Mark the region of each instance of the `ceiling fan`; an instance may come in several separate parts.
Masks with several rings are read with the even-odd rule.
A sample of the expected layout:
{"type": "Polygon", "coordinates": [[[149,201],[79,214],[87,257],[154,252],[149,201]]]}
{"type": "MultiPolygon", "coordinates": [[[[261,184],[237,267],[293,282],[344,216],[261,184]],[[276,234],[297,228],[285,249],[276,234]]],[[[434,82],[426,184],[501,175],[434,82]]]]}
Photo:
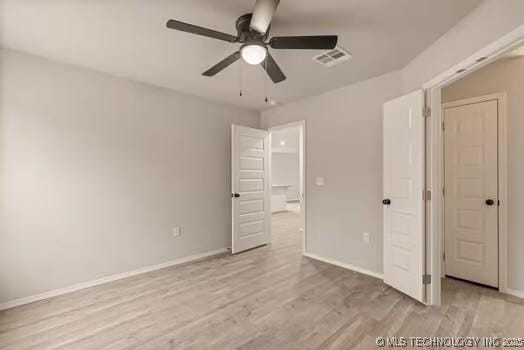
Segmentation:
{"type": "Polygon", "coordinates": [[[255,65],[260,64],[265,70],[274,83],[278,83],[286,79],[286,77],[268,50],[268,47],[275,49],[334,49],[339,38],[335,35],[301,36],[287,36],[273,37],[268,40],[271,22],[280,0],[256,0],[255,7],[253,13],[246,14],[238,18],[236,22],[237,36],[190,24],[171,19],[167,23],[168,28],[233,43],[242,43],[240,49],[224,59],[203,73],[204,76],[214,76],[241,58],[249,64],[255,65]]]}

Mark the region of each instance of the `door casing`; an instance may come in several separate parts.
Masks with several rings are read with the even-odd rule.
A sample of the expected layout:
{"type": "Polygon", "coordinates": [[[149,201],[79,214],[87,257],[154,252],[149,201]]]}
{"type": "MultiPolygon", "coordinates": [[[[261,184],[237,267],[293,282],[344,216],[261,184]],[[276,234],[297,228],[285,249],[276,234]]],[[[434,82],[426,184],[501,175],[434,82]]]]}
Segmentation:
{"type": "MultiPolygon", "coordinates": [[[[443,178],[442,173],[442,142],[441,89],[455,81],[460,79],[474,71],[487,65],[511,52],[524,44],[524,24],[495,39],[487,45],[426,81],[422,86],[426,93],[427,104],[431,109],[431,117],[428,123],[428,163],[429,169],[427,179],[429,185],[435,194],[429,204],[429,213],[428,217],[429,225],[426,257],[428,262],[427,266],[432,276],[441,276],[441,268],[442,250],[441,243],[442,211],[443,199],[438,193],[442,191],[443,178]]],[[[427,305],[437,306],[441,305],[441,283],[440,278],[433,278],[428,295],[427,305]]],[[[507,207],[499,213],[499,235],[507,235],[507,207]]],[[[522,296],[522,292],[510,290],[506,281],[501,278],[499,291],[517,296],[522,296]]],[[[501,188],[500,199],[505,204],[507,200],[506,189],[501,188]]],[[[499,161],[505,161],[506,157],[502,160],[499,153],[499,161]]],[[[499,180],[505,175],[499,173],[499,180]]],[[[507,270],[507,264],[500,267],[507,270]]],[[[505,129],[499,131],[506,133],[505,129]]],[[[503,258],[499,253],[499,259],[503,258]]],[[[507,275],[503,274],[503,279],[507,275]]]]}
{"type": "MultiPolygon", "coordinates": [[[[443,118],[441,96],[441,88],[452,83],[451,82],[429,89],[428,93],[432,113],[430,123],[430,142],[428,146],[430,154],[430,168],[427,180],[434,194],[431,201],[429,215],[431,223],[428,233],[428,251],[430,263],[429,268],[433,276],[443,276],[443,256],[444,248],[443,244],[444,212],[444,199],[443,195],[444,175],[444,135],[442,129],[443,118]]],[[[481,98],[498,99],[499,115],[498,139],[499,144],[498,151],[498,179],[499,183],[498,196],[500,201],[498,229],[499,235],[499,291],[512,294],[507,285],[507,235],[508,230],[507,185],[507,100],[505,92],[491,95],[481,96],[481,98]]],[[[441,304],[441,287],[440,278],[434,278],[429,293],[428,305],[437,306],[441,304]]],[[[452,82],[457,81],[453,78],[452,82]]]]}

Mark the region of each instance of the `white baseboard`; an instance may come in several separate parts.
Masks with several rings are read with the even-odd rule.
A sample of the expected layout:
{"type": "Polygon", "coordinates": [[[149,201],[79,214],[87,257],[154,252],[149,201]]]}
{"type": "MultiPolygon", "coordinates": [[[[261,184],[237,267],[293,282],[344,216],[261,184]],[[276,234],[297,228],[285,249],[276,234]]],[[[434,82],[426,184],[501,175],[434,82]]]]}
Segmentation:
{"type": "Polygon", "coordinates": [[[92,281],[82,283],[46,292],[31,296],[13,300],[0,304],[0,311],[15,307],[50,298],[66,294],[90,287],[108,283],[129,277],[157,270],[164,268],[200,260],[227,252],[230,248],[222,248],[203,253],[165,262],[160,264],[149,266],[134,270],[118,274],[105,277],[92,281]]]}
{"type": "MultiPolygon", "coordinates": [[[[304,252],[303,256],[341,267],[350,270],[354,271],[374,277],[383,280],[383,274],[377,273],[357,266],[345,263],[332,259],[323,257],[312,253],[304,252]]],[[[506,294],[520,298],[524,298],[524,291],[517,290],[508,288],[501,288],[499,291],[506,294]]]]}
{"type": "Polygon", "coordinates": [[[502,294],[503,293],[514,296],[519,298],[523,298],[524,300],[524,291],[517,290],[508,288],[502,288],[499,290],[502,294]]]}
{"type": "Polygon", "coordinates": [[[357,272],[376,278],[383,280],[383,274],[375,272],[356,266],[338,261],[333,259],[327,258],[314,254],[306,252],[304,252],[303,255],[310,258],[324,262],[344,268],[350,270],[357,272]]]}

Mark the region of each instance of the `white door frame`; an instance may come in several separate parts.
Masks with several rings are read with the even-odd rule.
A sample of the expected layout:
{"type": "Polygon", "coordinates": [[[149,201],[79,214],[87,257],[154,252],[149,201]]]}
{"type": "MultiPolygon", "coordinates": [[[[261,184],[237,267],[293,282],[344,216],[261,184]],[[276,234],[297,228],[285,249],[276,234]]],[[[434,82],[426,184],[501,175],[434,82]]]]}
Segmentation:
{"type": "MultiPolygon", "coordinates": [[[[498,249],[499,277],[498,289],[504,292],[507,288],[507,222],[508,218],[507,197],[507,95],[504,91],[499,93],[458,100],[442,104],[442,109],[496,100],[498,105],[498,140],[497,144],[498,148],[498,197],[500,204],[498,207],[498,241],[499,245],[498,249]]],[[[443,158],[441,178],[444,179],[444,167],[445,163],[444,150],[444,134],[440,140],[441,146],[442,158],[443,158]]],[[[443,248],[445,232],[442,230],[441,245],[443,248]]],[[[445,265],[442,260],[442,278],[445,274],[445,265]]],[[[442,217],[441,226],[445,228],[445,218],[442,217]]],[[[442,197],[442,205],[443,211],[445,204],[444,197],[442,197]]]]}
{"type": "MultiPolygon", "coordinates": [[[[427,247],[428,269],[433,277],[428,293],[427,304],[437,306],[441,304],[441,281],[437,276],[441,276],[441,264],[442,254],[441,237],[443,205],[442,191],[443,183],[443,156],[442,151],[443,141],[442,126],[441,89],[446,86],[460,79],[474,71],[494,61],[524,44],[524,24],[501,37],[455,65],[434,77],[423,85],[423,89],[426,90],[427,101],[431,109],[431,117],[428,124],[430,129],[428,149],[430,153],[428,178],[427,182],[434,194],[430,204],[429,218],[430,222],[430,229],[428,233],[427,247]]],[[[505,275],[501,276],[500,291],[510,293],[504,280],[505,275]]],[[[502,223],[503,229],[507,228],[507,213],[504,218],[499,212],[499,219],[502,223]]]]}
{"type": "MultiPolygon", "coordinates": [[[[299,186],[301,198],[300,199],[300,212],[303,230],[302,235],[302,254],[304,255],[306,251],[306,233],[307,229],[306,224],[307,224],[306,215],[307,215],[306,202],[307,197],[306,192],[306,123],[305,119],[300,121],[294,122],[274,126],[268,129],[269,133],[270,156],[269,157],[269,180],[270,190],[272,190],[271,165],[272,167],[272,154],[271,150],[272,144],[272,132],[278,130],[296,127],[300,128],[299,129],[299,186]]],[[[270,242],[272,233],[271,226],[271,220],[270,223],[270,242]]]]}

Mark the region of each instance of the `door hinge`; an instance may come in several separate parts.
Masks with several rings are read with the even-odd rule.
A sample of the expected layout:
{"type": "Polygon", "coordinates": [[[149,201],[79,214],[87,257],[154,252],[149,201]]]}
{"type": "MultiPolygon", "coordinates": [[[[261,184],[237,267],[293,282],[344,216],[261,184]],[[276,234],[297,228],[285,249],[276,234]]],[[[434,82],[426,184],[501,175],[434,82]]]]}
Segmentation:
{"type": "Polygon", "coordinates": [[[427,118],[431,117],[431,108],[428,106],[427,106],[423,108],[423,115],[426,119],[427,118]]]}
{"type": "Polygon", "coordinates": [[[444,198],[445,194],[445,187],[443,187],[442,190],[442,195],[444,198]]]}
{"type": "Polygon", "coordinates": [[[445,263],[446,257],[445,251],[442,255],[442,259],[445,263]]]}
{"type": "Polygon", "coordinates": [[[430,201],[432,197],[431,194],[431,190],[423,190],[422,196],[424,201],[425,200],[430,201]]]}
{"type": "Polygon", "coordinates": [[[423,283],[424,285],[428,285],[431,284],[431,275],[427,274],[424,274],[422,277],[423,283]]]}

